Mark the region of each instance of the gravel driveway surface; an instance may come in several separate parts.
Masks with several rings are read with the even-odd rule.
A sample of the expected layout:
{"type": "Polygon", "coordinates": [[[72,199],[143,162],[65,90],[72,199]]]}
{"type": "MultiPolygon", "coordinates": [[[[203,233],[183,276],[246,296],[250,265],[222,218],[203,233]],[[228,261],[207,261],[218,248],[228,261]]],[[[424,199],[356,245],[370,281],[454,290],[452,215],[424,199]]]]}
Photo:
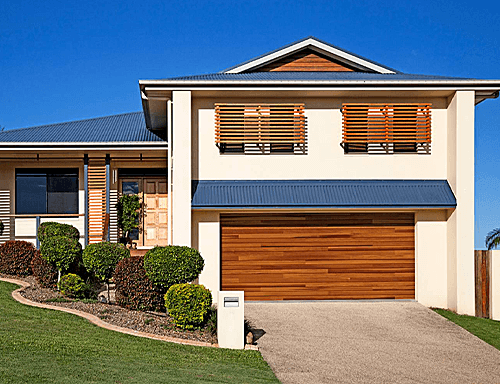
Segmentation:
{"type": "Polygon", "coordinates": [[[491,346],[427,308],[415,302],[310,302],[306,303],[245,303],[245,317],[253,323],[254,328],[262,329],[265,333],[256,341],[262,354],[282,383],[485,383],[500,383],[500,351],[491,346]]]}

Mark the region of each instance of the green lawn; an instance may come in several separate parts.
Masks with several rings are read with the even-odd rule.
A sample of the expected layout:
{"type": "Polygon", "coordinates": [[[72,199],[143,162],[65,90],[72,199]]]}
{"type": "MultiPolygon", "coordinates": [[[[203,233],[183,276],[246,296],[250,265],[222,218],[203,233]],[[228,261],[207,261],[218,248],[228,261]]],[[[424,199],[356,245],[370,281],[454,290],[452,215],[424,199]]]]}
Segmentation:
{"type": "Polygon", "coordinates": [[[10,294],[18,286],[0,281],[0,383],[114,383],[191,383],[214,382],[249,383],[278,382],[270,368],[257,351],[239,351],[202,347],[185,346],[126,335],[100,328],[77,316],[56,311],[36,308],[23,305],[13,300],[10,294]]]}
{"type": "Polygon", "coordinates": [[[498,349],[500,349],[500,322],[489,319],[478,318],[476,317],[464,315],[459,315],[450,311],[442,309],[434,309],[435,312],[460,326],[479,338],[498,349]]]}

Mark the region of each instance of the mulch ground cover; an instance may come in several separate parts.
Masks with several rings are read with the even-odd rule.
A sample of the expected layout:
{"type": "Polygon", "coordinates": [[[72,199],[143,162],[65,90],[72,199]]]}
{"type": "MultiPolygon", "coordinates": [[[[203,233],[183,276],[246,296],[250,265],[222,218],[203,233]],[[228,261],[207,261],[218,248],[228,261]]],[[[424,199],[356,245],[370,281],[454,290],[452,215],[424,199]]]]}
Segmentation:
{"type": "Polygon", "coordinates": [[[138,331],[159,335],[197,341],[212,343],[217,343],[216,335],[211,333],[204,329],[198,330],[183,330],[176,327],[172,322],[170,317],[164,312],[144,312],[129,310],[112,303],[88,302],[77,300],[67,299],[58,292],[42,287],[38,284],[33,276],[22,277],[0,274],[0,277],[4,277],[21,280],[29,283],[31,286],[20,292],[22,296],[32,301],[43,303],[55,306],[71,308],[92,314],[98,317],[107,323],[127,328],[138,331]],[[67,301],[55,301],[53,300],[69,300],[67,301]]]}

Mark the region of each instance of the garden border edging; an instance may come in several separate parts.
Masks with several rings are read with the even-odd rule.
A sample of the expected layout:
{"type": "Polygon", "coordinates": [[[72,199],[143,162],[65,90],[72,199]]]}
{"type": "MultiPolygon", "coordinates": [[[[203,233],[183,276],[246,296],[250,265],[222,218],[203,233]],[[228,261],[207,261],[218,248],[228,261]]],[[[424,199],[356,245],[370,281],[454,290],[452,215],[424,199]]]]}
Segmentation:
{"type": "MultiPolygon", "coordinates": [[[[0,281],[8,282],[14,284],[22,286],[12,292],[12,297],[19,302],[26,305],[40,308],[56,310],[76,315],[86,319],[99,327],[118,332],[135,336],[174,343],[179,344],[195,346],[219,348],[218,344],[212,344],[204,342],[180,339],[166,336],[156,335],[149,333],[134,330],[110,324],[91,314],[70,308],[54,306],[47,304],[35,302],[25,298],[20,293],[23,289],[30,287],[29,283],[19,280],[0,277],[0,281]]],[[[246,344],[244,350],[258,350],[257,346],[246,344]]]]}

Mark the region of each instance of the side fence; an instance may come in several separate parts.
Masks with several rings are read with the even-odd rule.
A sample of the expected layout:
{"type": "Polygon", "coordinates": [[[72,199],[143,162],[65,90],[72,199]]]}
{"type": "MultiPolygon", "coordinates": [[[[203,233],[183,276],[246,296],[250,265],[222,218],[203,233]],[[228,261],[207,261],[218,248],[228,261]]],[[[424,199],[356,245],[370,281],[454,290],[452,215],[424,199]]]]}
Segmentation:
{"type": "Polygon", "coordinates": [[[500,250],[491,251],[479,250],[474,251],[475,265],[475,313],[476,317],[489,318],[496,320],[500,320],[500,250]]]}

